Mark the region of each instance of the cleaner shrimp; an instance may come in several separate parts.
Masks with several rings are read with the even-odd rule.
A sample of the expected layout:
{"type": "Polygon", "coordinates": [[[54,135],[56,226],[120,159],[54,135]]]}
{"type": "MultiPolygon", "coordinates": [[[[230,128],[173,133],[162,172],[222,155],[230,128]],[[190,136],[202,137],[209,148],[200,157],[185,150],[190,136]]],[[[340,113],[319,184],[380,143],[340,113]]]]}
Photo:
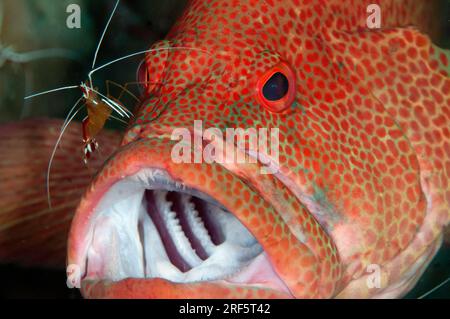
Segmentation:
{"type": "MultiPolygon", "coordinates": [[[[88,80],[78,85],[70,85],[33,94],[25,97],[25,100],[60,91],[78,89],[82,90],[82,95],[75,103],[70,110],[63,124],[49,160],[47,171],[46,179],[47,199],[49,207],[51,208],[50,182],[51,167],[58,147],[67,128],[82,109],[86,107],[87,111],[87,115],[82,121],[82,133],[84,161],[86,165],[92,153],[99,149],[99,146],[95,139],[97,135],[103,128],[107,119],[112,118],[128,125],[126,120],[132,117],[134,114],[119,102],[98,91],[93,84],[93,74],[118,62],[140,55],[152,52],[167,50],[186,50],[199,51],[207,54],[211,54],[209,51],[199,48],[183,46],[170,46],[144,50],[132,53],[121,57],[96,67],[97,56],[106,33],[121,0],[117,0],[101,36],[94,55],[91,68],[87,76],[88,80]],[[113,116],[114,111],[118,116],[113,116]]],[[[122,87],[123,91],[127,91],[126,87],[122,87]]],[[[135,82],[136,85],[142,82],[135,82]]]]}

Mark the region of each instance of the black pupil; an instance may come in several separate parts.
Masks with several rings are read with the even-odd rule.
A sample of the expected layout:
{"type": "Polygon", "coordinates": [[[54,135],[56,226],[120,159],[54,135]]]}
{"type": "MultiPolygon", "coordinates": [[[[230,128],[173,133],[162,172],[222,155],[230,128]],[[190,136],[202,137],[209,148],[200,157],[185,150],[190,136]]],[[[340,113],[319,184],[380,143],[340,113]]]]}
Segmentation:
{"type": "Polygon", "coordinates": [[[289,89],[289,82],[285,75],[279,72],[274,74],[269,79],[264,86],[262,91],[265,98],[270,101],[275,101],[279,100],[284,97],[287,93],[289,89]]]}

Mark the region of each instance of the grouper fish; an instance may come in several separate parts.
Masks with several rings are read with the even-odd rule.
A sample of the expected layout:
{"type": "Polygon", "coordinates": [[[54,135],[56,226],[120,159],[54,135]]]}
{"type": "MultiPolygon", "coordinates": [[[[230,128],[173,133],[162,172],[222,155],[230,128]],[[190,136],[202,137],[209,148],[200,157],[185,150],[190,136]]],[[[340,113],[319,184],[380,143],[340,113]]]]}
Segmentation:
{"type": "Polygon", "coordinates": [[[152,45],[138,71],[144,92],[124,135],[106,131],[98,140],[106,161],[94,158],[86,169],[80,155],[79,123],[71,125],[55,157],[51,180],[52,208],[47,207],[45,177],[49,155],[59,132],[61,121],[40,119],[8,124],[0,128],[0,174],[0,261],[23,264],[67,267],[68,284],[80,288],[86,298],[391,298],[404,296],[416,283],[442,243],[444,228],[450,221],[450,102],[449,53],[433,44],[428,35],[435,33],[436,8],[428,1],[406,0],[365,1],[359,0],[192,0],[165,39],[152,45]],[[250,150],[249,144],[238,144],[225,138],[228,128],[278,130],[276,154],[267,149],[250,150]],[[212,146],[216,156],[227,146],[255,161],[196,161],[194,153],[212,146]],[[369,4],[378,4],[382,25],[368,28],[369,4]],[[182,161],[173,157],[182,148],[182,161]],[[173,50],[174,46],[199,50],[173,50]],[[270,165],[272,172],[261,172],[270,165]],[[182,136],[189,135],[182,145],[182,136]],[[91,174],[98,169],[92,181],[91,174]]]}

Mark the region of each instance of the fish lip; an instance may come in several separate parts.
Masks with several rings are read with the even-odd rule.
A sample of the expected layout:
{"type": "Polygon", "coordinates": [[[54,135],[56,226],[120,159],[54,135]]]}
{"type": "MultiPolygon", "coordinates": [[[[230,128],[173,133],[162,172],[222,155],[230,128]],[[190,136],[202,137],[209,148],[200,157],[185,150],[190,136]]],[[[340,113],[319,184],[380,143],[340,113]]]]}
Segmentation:
{"type": "MultiPolygon", "coordinates": [[[[168,292],[171,288],[176,290],[175,286],[179,284],[159,278],[143,279],[127,278],[120,281],[114,282],[100,279],[94,280],[83,280],[81,288],[81,293],[84,298],[91,299],[160,299],[162,294],[163,299],[187,299],[198,298],[188,294],[189,290],[183,294],[169,295],[168,292]]],[[[193,283],[199,290],[224,289],[231,287],[235,290],[239,290],[243,292],[232,297],[241,298],[243,297],[251,299],[294,299],[293,295],[289,293],[269,288],[263,288],[263,293],[255,291],[254,287],[242,284],[231,284],[224,281],[211,281],[201,284],[193,283]]],[[[212,299],[223,299],[229,297],[224,293],[220,291],[215,293],[204,293],[205,298],[212,299]]]]}
{"type": "MultiPolygon", "coordinates": [[[[94,212],[103,197],[113,185],[127,177],[132,176],[134,172],[149,168],[148,166],[142,165],[137,168],[130,164],[129,171],[121,174],[119,179],[110,178],[101,183],[97,182],[90,189],[80,205],[73,222],[69,237],[68,264],[85,265],[86,259],[84,258],[83,247],[86,248],[88,244],[86,241],[81,240],[83,232],[79,228],[88,227],[92,221],[93,216],[95,216],[94,212]]],[[[288,297],[294,296],[289,292],[289,288],[278,275],[277,271],[273,269],[275,274],[284,287],[278,291],[288,297]]],[[[220,200],[205,194],[205,199],[212,200],[219,206],[224,207],[220,200]]],[[[234,286],[242,286],[242,288],[248,288],[247,285],[240,285],[222,280],[221,284],[228,284],[234,286]]],[[[103,284],[109,282],[106,280],[99,279],[95,281],[99,284],[103,284]]],[[[92,282],[92,278],[83,277],[82,282],[92,282]]],[[[202,192],[191,189],[195,194],[201,196],[202,192]]],[[[147,281],[152,279],[134,279],[132,280],[147,281]]],[[[209,284],[216,282],[214,281],[205,281],[209,284]]],[[[234,214],[234,210],[227,210],[233,214],[234,214]]],[[[88,295],[83,289],[82,287],[82,293],[88,295]]],[[[259,240],[257,236],[254,237],[259,240]]],[[[82,272],[86,270],[83,268],[82,272]]],[[[127,280],[132,278],[126,278],[127,280]]]]}

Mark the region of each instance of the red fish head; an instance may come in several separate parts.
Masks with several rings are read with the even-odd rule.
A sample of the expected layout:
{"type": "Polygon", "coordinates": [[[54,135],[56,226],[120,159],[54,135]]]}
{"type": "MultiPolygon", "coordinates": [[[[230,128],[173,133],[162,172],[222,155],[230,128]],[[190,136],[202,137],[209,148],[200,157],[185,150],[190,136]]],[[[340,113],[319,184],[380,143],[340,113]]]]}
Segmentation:
{"type": "MultiPolygon", "coordinates": [[[[431,100],[434,90],[439,96],[432,103],[449,100],[439,92],[449,87],[448,76],[432,69],[431,43],[416,30],[357,33],[330,31],[327,20],[334,12],[325,4],[247,0],[234,9],[228,1],[194,1],[165,41],[156,44],[139,71],[146,94],[118,152],[105,164],[80,204],[73,222],[69,241],[68,264],[80,267],[83,294],[88,297],[149,297],[153,298],[220,297],[357,297],[401,295],[413,285],[439,246],[439,229],[449,218],[441,207],[448,207],[448,192],[441,175],[427,178],[423,173],[432,163],[422,153],[420,133],[426,130],[419,125],[412,131],[414,116],[399,117],[405,104],[419,105],[407,95],[390,91],[387,69],[392,70],[404,86],[409,85],[398,56],[416,50],[408,62],[410,67],[419,68],[428,84],[435,78],[440,84],[439,91],[428,86],[414,98],[431,100]],[[234,137],[244,135],[243,141],[234,137]]],[[[431,128],[443,134],[444,126],[436,122],[431,128]]],[[[350,20],[361,18],[359,8],[350,20]]]]}

